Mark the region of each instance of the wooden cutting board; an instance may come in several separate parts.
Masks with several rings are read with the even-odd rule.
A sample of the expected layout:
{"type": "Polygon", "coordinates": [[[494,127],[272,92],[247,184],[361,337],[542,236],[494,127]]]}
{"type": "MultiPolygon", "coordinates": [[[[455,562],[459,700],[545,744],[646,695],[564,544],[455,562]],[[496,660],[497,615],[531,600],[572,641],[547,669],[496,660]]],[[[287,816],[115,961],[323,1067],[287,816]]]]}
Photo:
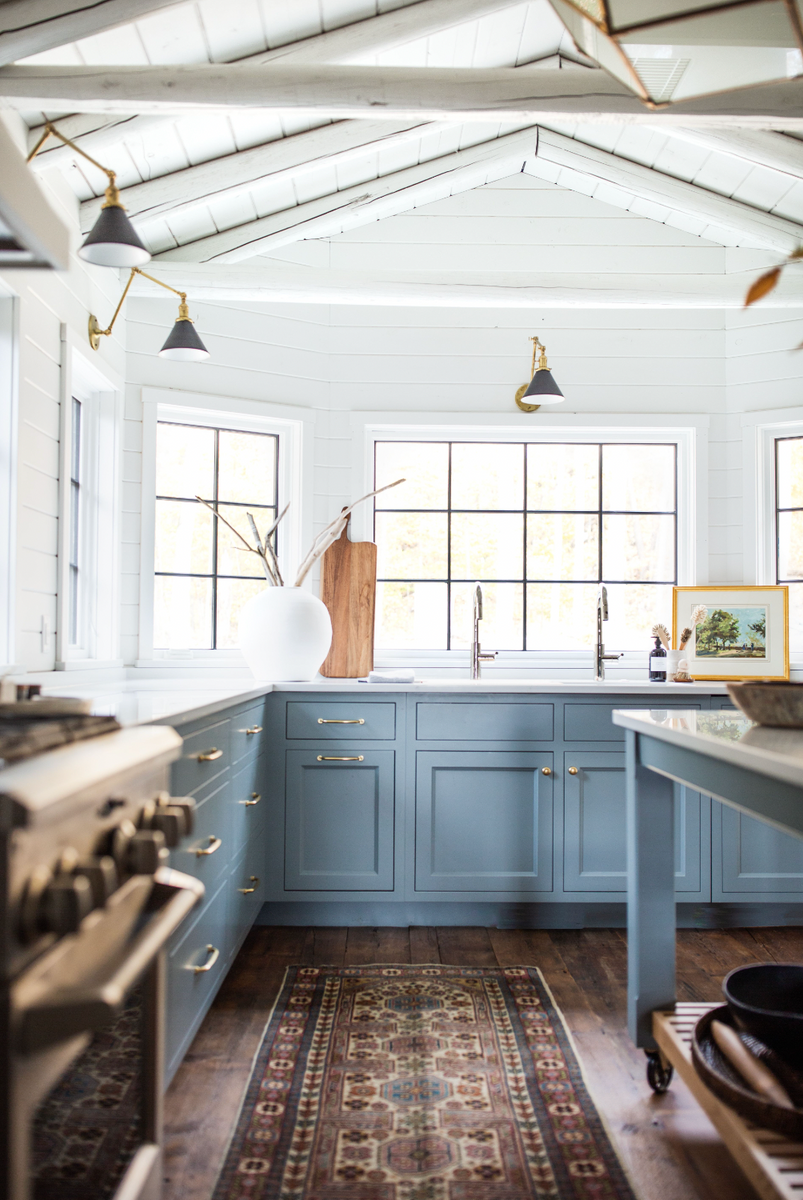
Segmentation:
{"type": "Polygon", "coordinates": [[[321,573],[321,598],[330,613],[333,629],[333,636],[330,651],[319,671],[325,677],[354,678],[364,677],[373,668],[377,548],[373,542],[351,542],[348,537],[348,522],[342,534],[323,555],[321,573]]]}

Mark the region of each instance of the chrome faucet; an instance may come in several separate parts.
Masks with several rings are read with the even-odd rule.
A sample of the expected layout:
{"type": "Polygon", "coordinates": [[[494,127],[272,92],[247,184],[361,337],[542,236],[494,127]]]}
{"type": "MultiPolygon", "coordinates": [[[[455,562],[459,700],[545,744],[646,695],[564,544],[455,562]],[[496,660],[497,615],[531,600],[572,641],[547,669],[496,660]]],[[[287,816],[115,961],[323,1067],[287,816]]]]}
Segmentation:
{"type": "Polygon", "coordinates": [[[481,652],[479,637],[479,623],[483,618],[483,598],[481,586],[478,581],[475,585],[473,600],[473,637],[471,651],[471,679],[476,680],[480,678],[481,662],[491,662],[495,660],[498,652],[481,652]]]}
{"type": "Polygon", "coordinates": [[[601,584],[597,599],[597,627],[595,679],[601,682],[605,677],[605,662],[619,659],[623,654],[606,654],[603,641],[602,623],[609,619],[608,609],[607,588],[601,584]]]}

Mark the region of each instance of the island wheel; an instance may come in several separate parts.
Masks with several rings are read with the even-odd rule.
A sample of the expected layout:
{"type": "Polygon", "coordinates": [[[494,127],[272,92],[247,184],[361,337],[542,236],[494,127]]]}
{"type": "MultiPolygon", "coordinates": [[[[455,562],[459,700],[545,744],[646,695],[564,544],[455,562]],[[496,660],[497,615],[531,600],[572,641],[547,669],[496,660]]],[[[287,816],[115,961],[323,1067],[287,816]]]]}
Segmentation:
{"type": "Polygon", "coordinates": [[[670,1086],[674,1073],[674,1068],[664,1060],[659,1051],[647,1051],[647,1080],[652,1090],[657,1094],[663,1094],[670,1086]]]}

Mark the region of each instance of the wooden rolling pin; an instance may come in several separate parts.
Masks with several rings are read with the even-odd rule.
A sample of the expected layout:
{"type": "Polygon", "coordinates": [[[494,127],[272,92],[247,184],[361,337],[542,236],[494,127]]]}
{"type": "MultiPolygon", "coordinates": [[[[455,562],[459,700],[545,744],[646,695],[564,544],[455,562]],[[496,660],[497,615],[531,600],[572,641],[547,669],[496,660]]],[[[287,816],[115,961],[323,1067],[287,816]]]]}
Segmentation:
{"type": "Polygon", "coordinates": [[[772,1073],[745,1045],[735,1030],[722,1022],[711,1021],[711,1033],[718,1047],[753,1090],[763,1098],[780,1107],[787,1109],[794,1109],[794,1105],[782,1085],[772,1073]]]}

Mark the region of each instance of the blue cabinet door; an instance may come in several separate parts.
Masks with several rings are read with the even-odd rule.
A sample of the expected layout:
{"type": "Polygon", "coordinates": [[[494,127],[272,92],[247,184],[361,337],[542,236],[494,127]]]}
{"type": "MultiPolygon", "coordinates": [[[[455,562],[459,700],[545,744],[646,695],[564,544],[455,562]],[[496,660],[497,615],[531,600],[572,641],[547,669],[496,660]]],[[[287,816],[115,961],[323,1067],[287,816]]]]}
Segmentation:
{"type": "MultiPolygon", "coordinates": [[[[625,755],[616,751],[572,750],[564,755],[564,892],[605,892],[625,894],[627,883],[625,812],[625,755]]],[[[707,825],[710,800],[684,787],[675,787],[675,826],[676,896],[679,901],[708,900],[710,896],[707,825]]]]}
{"type": "Polygon", "coordinates": [[[416,891],[500,891],[519,892],[550,891],[553,886],[553,757],[550,753],[429,751],[417,753],[416,788],[416,891]]]}
{"type": "Polygon", "coordinates": [[[285,890],[393,891],[394,876],[395,751],[366,749],[361,745],[344,749],[294,750],[286,752],[285,826],[285,890]]]}
{"type": "Polygon", "coordinates": [[[712,801],[713,815],[712,841],[713,853],[713,901],[724,901],[748,898],[752,901],[784,899],[803,893],[803,841],[716,801],[712,801]]]}

